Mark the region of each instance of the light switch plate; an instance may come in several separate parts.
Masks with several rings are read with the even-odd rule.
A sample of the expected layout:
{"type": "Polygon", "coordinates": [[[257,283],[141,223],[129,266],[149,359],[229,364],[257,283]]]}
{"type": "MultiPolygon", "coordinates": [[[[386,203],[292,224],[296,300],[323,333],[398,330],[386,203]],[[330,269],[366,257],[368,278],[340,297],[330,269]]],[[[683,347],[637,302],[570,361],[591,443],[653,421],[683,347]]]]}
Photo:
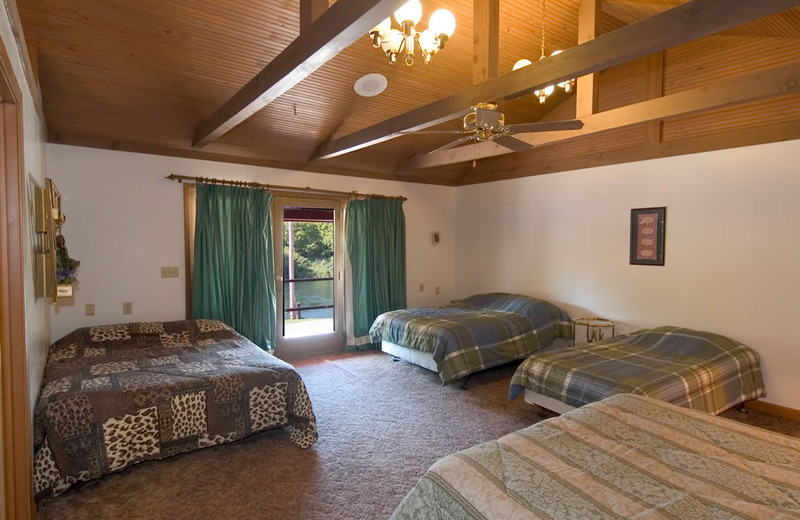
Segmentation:
{"type": "Polygon", "coordinates": [[[85,316],[94,316],[95,314],[95,304],[91,303],[87,303],[86,305],[85,303],[85,316]]]}
{"type": "Polygon", "coordinates": [[[128,315],[132,314],[132,302],[123,302],[123,313],[124,315],[128,315]]]}
{"type": "Polygon", "coordinates": [[[179,266],[165,266],[161,268],[161,278],[177,278],[179,275],[179,266]]]}

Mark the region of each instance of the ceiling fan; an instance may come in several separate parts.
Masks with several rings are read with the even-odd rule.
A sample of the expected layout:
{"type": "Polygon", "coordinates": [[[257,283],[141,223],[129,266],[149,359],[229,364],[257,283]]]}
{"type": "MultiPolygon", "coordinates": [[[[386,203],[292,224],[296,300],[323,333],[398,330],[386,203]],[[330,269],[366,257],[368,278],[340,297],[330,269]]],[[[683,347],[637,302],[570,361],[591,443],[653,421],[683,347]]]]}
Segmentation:
{"type": "Polygon", "coordinates": [[[540,122],[506,125],[504,114],[498,111],[496,103],[477,103],[463,119],[463,130],[427,130],[404,132],[410,134],[459,134],[464,136],[446,145],[433,150],[429,154],[452,148],[472,141],[477,142],[492,141],[515,152],[521,152],[529,149],[534,146],[512,136],[512,134],[541,131],[554,131],[579,129],[583,127],[583,122],[579,120],[573,120],[546,122],[540,122]]]}

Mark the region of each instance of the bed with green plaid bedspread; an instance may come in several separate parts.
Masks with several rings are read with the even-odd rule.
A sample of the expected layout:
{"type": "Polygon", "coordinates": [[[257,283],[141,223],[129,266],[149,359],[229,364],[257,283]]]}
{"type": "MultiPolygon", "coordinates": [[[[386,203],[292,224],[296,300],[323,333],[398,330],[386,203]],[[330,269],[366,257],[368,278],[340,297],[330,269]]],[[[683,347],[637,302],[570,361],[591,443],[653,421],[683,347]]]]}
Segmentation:
{"type": "Polygon", "coordinates": [[[597,342],[580,344],[556,351],[532,355],[519,366],[511,381],[509,398],[513,399],[526,389],[561,401],[576,407],[600,400],[612,394],[627,393],[643,395],[681,406],[716,414],[740,403],[766,395],[758,355],[754,350],[722,335],[670,326],[651,328],[597,342]]]}
{"type": "Polygon", "coordinates": [[[439,375],[444,383],[459,379],[472,373],[522,358],[549,344],[557,337],[570,338],[570,320],[566,312],[551,303],[526,296],[503,293],[488,293],[473,296],[441,307],[415,308],[391,311],[378,316],[369,331],[372,338],[390,342],[408,348],[431,353],[437,366],[439,375]]]}
{"type": "Polygon", "coordinates": [[[469,520],[552,519],[569,520],[634,518],[641,519],[771,519],[800,517],[800,440],[697,411],[689,410],[641,396],[619,394],[438,460],[423,476],[397,507],[390,520],[469,520]]]}

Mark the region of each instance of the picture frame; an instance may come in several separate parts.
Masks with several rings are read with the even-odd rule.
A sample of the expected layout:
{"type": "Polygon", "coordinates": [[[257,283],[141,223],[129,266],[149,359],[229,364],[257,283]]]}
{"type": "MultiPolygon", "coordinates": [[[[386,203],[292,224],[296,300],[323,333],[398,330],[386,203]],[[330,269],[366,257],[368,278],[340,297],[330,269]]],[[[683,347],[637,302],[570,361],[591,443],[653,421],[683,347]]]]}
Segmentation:
{"type": "Polygon", "coordinates": [[[651,207],[649,208],[637,208],[631,209],[630,233],[630,265],[654,265],[661,266],[665,265],[665,233],[666,207],[651,207]]]}

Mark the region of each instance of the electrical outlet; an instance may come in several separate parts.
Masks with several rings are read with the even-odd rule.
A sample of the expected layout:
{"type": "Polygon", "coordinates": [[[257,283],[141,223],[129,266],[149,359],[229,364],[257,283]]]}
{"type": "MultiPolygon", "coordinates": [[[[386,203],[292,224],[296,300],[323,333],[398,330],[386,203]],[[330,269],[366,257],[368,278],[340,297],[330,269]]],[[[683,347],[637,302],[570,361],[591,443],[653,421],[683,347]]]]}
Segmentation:
{"type": "Polygon", "coordinates": [[[440,288],[439,286],[435,286],[435,293],[436,295],[440,294],[440,288]]]}
{"type": "Polygon", "coordinates": [[[421,283],[419,285],[419,292],[424,292],[424,285],[425,284],[421,283]]]}
{"type": "Polygon", "coordinates": [[[161,268],[161,278],[177,278],[179,275],[179,266],[166,266],[161,268]]]}
{"type": "Polygon", "coordinates": [[[85,316],[94,316],[95,314],[95,304],[91,303],[87,303],[86,305],[85,303],[85,316]]]}
{"type": "Polygon", "coordinates": [[[132,314],[132,302],[123,302],[122,306],[123,308],[123,313],[124,315],[128,315],[132,314]]]}

